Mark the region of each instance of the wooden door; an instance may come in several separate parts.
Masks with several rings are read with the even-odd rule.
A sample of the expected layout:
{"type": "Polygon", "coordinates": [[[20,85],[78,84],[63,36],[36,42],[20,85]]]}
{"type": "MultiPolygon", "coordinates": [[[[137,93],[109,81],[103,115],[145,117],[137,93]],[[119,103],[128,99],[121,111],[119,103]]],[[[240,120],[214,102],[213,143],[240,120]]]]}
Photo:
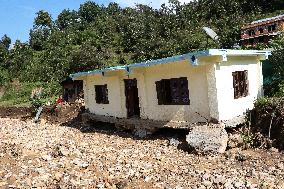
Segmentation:
{"type": "Polygon", "coordinates": [[[124,80],[125,84],[125,92],[126,100],[127,116],[128,118],[135,117],[140,117],[139,97],[138,95],[137,80],[135,79],[126,79],[124,80]]]}

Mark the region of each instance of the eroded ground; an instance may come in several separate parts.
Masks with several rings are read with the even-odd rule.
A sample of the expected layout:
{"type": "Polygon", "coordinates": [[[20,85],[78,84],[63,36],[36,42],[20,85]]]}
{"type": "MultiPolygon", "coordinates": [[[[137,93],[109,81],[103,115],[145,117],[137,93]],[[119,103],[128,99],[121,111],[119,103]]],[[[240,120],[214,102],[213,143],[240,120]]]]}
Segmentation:
{"type": "Polygon", "coordinates": [[[0,188],[29,188],[33,187],[44,188],[219,188],[284,188],[284,155],[277,152],[254,150],[243,151],[239,154],[237,149],[230,151],[223,155],[213,157],[209,156],[201,156],[189,153],[179,149],[175,145],[171,145],[168,137],[156,136],[147,140],[134,139],[130,133],[125,133],[110,129],[103,130],[94,128],[85,132],[79,129],[80,125],[73,127],[69,125],[51,124],[42,121],[36,124],[29,120],[24,121],[8,118],[0,118],[0,188]]]}

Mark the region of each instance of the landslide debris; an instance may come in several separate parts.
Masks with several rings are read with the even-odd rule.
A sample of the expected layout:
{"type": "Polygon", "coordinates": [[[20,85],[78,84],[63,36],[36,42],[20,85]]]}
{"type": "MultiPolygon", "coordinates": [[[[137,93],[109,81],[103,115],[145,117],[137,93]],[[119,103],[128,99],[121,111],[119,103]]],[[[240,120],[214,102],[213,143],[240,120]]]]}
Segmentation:
{"type": "Polygon", "coordinates": [[[96,129],[96,125],[85,133],[80,131],[80,123],[64,124],[42,121],[36,124],[29,120],[23,120],[7,118],[0,118],[0,188],[30,188],[34,187],[43,188],[284,188],[284,154],[275,151],[253,150],[242,150],[235,148],[217,156],[202,156],[190,153],[179,149],[172,138],[156,135],[151,138],[143,139],[134,138],[131,134],[111,129],[96,129]]]}

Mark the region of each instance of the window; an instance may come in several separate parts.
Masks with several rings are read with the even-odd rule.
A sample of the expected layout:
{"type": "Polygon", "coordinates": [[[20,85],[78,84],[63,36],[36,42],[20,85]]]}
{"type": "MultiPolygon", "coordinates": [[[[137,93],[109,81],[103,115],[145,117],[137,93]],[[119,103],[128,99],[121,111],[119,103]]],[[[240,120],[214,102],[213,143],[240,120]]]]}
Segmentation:
{"type": "Polygon", "coordinates": [[[249,45],[253,46],[255,43],[253,38],[250,38],[249,41],[249,45]]]}
{"type": "Polygon", "coordinates": [[[271,32],[276,30],[276,25],[274,23],[273,25],[269,25],[268,28],[268,32],[271,32]]]}
{"type": "Polygon", "coordinates": [[[255,31],[253,30],[249,30],[248,32],[249,36],[254,36],[255,35],[255,31]]]}
{"type": "Polygon", "coordinates": [[[260,36],[258,39],[258,42],[263,43],[264,43],[264,36],[260,36]]]}
{"type": "Polygon", "coordinates": [[[158,104],[161,105],[188,105],[190,104],[188,86],[188,82],[187,78],[183,77],[181,78],[163,79],[159,81],[156,81],[156,85],[158,104]]]}
{"type": "Polygon", "coordinates": [[[97,104],[109,104],[108,97],[108,92],[107,85],[95,85],[96,101],[97,104]]]}
{"type": "Polygon", "coordinates": [[[239,71],[233,72],[233,82],[234,94],[234,98],[237,99],[239,98],[248,96],[249,89],[248,76],[248,71],[246,70],[244,71],[239,71]]]}
{"type": "Polygon", "coordinates": [[[259,28],[259,32],[260,34],[264,33],[264,29],[263,28],[259,28]]]}

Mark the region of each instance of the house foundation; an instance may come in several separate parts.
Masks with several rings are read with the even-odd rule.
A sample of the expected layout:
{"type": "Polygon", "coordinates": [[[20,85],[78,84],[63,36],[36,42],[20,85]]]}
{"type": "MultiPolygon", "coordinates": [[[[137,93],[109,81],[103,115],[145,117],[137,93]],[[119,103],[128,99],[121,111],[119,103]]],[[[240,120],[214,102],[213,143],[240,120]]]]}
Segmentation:
{"type": "MultiPolygon", "coordinates": [[[[204,122],[194,123],[190,123],[186,121],[160,121],[148,119],[134,118],[119,118],[111,116],[99,115],[98,115],[91,113],[83,113],[82,116],[82,120],[83,124],[87,124],[91,122],[101,122],[110,123],[114,124],[116,128],[121,129],[126,129],[136,131],[134,132],[143,130],[149,133],[153,133],[159,129],[162,128],[186,129],[190,130],[194,127],[208,125],[208,123],[204,122]]],[[[225,121],[221,123],[215,123],[215,125],[223,124],[225,128],[231,127],[234,127],[245,122],[245,116],[240,116],[231,120],[225,121]]]]}
{"type": "Polygon", "coordinates": [[[154,133],[157,130],[161,128],[168,128],[185,129],[189,129],[193,127],[198,126],[204,125],[207,123],[198,123],[194,124],[184,121],[159,121],[147,119],[135,118],[119,118],[110,116],[98,115],[90,113],[83,113],[82,116],[82,120],[83,124],[87,124],[91,122],[100,122],[113,123],[117,128],[128,129],[136,131],[137,130],[145,130],[150,133],[154,133]]]}

